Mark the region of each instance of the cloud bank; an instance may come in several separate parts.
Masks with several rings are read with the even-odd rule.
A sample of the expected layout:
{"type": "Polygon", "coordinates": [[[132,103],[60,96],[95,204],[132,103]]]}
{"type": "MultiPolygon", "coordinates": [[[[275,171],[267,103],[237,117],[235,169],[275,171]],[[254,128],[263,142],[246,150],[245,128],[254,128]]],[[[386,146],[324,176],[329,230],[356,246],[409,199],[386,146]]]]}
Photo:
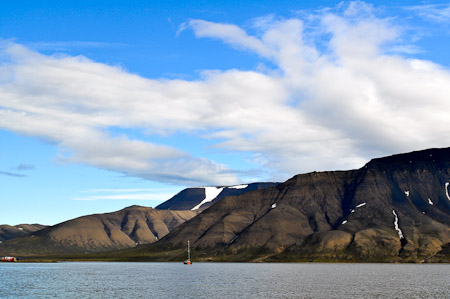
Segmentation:
{"type": "Polygon", "coordinates": [[[270,66],[246,71],[237,70],[205,71],[200,80],[152,80],[132,74],[118,67],[97,63],[81,56],[43,55],[17,44],[4,42],[1,52],[0,81],[0,128],[45,139],[59,146],[61,161],[81,163],[155,181],[192,185],[230,185],[240,183],[237,171],[204,157],[194,157],[186,146],[177,148],[152,141],[152,137],[185,134],[195,142],[199,137],[210,141],[210,145],[228,152],[244,152],[263,170],[270,171],[273,178],[283,178],[301,172],[316,170],[347,169],[361,166],[371,157],[432,147],[447,147],[450,143],[450,72],[434,62],[403,57],[392,50],[410,46],[399,44],[401,31],[387,20],[375,17],[370,6],[356,1],[340,12],[326,10],[313,16],[316,21],[314,29],[301,19],[281,19],[269,18],[263,22],[255,22],[257,34],[251,34],[237,25],[216,23],[203,20],[192,20],[183,25],[183,30],[192,30],[198,38],[214,38],[237,49],[253,53],[270,66]],[[126,135],[129,128],[146,131],[147,138],[139,140],[126,135]],[[114,134],[114,128],[120,128],[124,134],[114,134]]]}

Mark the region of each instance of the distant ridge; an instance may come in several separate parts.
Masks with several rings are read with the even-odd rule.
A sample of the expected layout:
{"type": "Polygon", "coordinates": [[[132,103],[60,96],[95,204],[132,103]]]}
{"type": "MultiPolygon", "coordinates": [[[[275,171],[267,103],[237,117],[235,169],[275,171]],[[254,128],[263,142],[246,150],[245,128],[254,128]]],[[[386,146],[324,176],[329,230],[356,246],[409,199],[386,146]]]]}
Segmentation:
{"type": "Polygon", "coordinates": [[[0,225],[0,240],[1,242],[19,237],[22,237],[27,236],[33,233],[46,227],[48,227],[46,225],[36,224],[22,224],[14,226],[8,225],[0,225]]]}
{"type": "Polygon", "coordinates": [[[211,187],[202,187],[188,188],[183,190],[174,196],[172,198],[157,206],[156,209],[167,210],[203,210],[214,204],[221,199],[228,196],[234,196],[243,194],[247,192],[262,189],[273,187],[279,184],[274,182],[264,182],[262,183],[253,183],[245,185],[211,187]]]}
{"type": "Polygon", "coordinates": [[[2,254],[25,256],[33,255],[38,256],[61,254],[95,252],[121,249],[154,242],[166,235],[169,231],[197,214],[195,211],[176,211],[158,210],[147,207],[137,206],[131,206],[116,212],[84,216],[36,231],[32,236],[11,239],[0,244],[0,250],[2,254]]]}

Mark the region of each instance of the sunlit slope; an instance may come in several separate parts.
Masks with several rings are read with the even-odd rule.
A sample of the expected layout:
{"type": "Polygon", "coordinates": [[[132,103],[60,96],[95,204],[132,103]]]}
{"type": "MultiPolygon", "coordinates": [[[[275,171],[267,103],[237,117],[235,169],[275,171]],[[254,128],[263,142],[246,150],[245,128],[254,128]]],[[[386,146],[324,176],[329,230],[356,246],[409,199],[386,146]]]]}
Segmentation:
{"type": "Polygon", "coordinates": [[[18,238],[0,244],[0,252],[6,253],[10,255],[37,255],[62,254],[82,252],[94,252],[120,249],[133,247],[139,244],[146,244],[154,242],[161,238],[177,226],[195,216],[198,212],[192,211],[178,211],[156,210],[148,207],[136,206],[131,206],[116,212],[111,213],[90,215],[81,217],[58,224],[39,231],[28,237],[18,238]]]}

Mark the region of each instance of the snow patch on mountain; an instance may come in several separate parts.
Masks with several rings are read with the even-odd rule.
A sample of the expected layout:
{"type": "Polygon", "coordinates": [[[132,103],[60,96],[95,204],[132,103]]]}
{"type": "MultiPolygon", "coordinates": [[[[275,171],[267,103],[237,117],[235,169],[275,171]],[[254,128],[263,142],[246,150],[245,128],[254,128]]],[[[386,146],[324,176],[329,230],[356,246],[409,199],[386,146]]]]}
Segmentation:
{"type": "Polygon", "coordinates": [[[203,187],[205,192],[205,198],[197,205],[190,210],[195,210],[199,209],[202,205],[208,202],[210,202],[217,198],[218,195],[222,192],[224,188],[222,186],[221,188],[217,187],[203,187]]]}
{"type": "Polygon", "coordinates": [[[237,185],[235,186],[231,186],[227,188],[238,189],[244,189],[248,187],[248,185],[237,185]]]}
{"type": "Polygon", "coordinates": [[[447,198],[450,200],[450,196],[448,191],[448,187],[450,183],[446,182],[448,183],[445,183],[445,189],[447,198]]]}
{"type": "Polygon", "coordinates": [[[402,232],[400,228],[399,229],[398,218],[397,214],[394,209],[393,212],[394,217],[395,215],[394,226],[395,230],[397,231],[400,239],[404,239],[403,233],[402,232]]]}

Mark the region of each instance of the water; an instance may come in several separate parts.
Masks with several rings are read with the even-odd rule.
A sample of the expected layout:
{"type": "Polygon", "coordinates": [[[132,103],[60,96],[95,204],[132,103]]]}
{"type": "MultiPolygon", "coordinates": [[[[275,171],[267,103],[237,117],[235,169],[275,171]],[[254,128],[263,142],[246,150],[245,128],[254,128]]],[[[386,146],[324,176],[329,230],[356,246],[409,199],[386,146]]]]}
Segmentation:
{"type": "Polygon", "coordinates": [[[261,264],[235,263],[198,263],[188,266],[178,263],[117,263],[78,262],[70,263],[0,263],[0,298],[222,298],[384,298],[450,298],[449,286],[450,282],[450,265],[376,264],[261,264]]]}

